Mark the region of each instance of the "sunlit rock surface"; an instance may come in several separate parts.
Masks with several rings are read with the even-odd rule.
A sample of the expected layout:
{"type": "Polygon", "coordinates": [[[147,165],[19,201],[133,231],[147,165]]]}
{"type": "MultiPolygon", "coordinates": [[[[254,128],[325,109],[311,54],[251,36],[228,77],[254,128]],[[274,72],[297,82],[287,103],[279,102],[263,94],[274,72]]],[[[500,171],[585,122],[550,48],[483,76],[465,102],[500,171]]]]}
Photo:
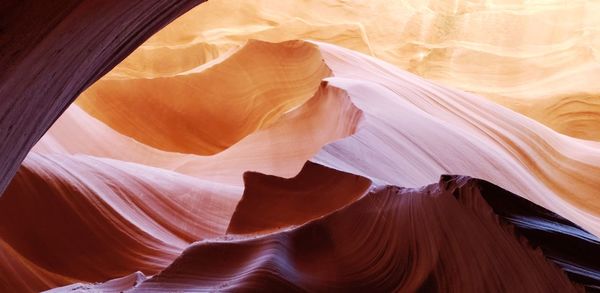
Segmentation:
{"type": "MultiPolygon", "coordinates": [[[[143,39],[197,2],[149,6],[138,10],[86,1],[60,10],[35,6],[41,22],[60,24],[36,33],[34,25],[19,28],[45,40],[29,40],[0,48],[18,57],[3,59],[12,74],[0,73],[7,112],[0,123],[13,126],[4,135],[2,160],[7,187],[0,199],[0,292],[100,292],[277,291],[575,292],[600,289],[600,153],[597,88],[597,2],[514,2],[510,3],[453,1],[214,1],[197,6],[137,47],[143,39]],[[112,43],[99,51],[64,46],[65,28],[85,8],[92,20],[85,20],[71,36],[86,44],[119,34],[124,48],[112,43]],[[118,12],[116,19],[140,16],[133,27],[97,27],[96,17],[118,12]],[[56,119],[76,95],[137,46],[129,57],[91,86],[56,119]],[[51,75],[64,63],[78,68],[69,74],[51,75]],[[55,122],[21,163],[22,156],[56,118],[55,122]],[[56,59],[49,58],[43,48],[58,48],[56,59]],[[19,100],[29,80],[31,96],[19,100]],[[13,179],[10,169],[22,163],[13,179]]],[[[8,11],[28,11],[29,5],[7,5],[8,11]]],[[[11,40],[18,26],[9,26],[11,40]]]]}
{"type": "Polygon", "coordinates": [[[105,78],[147,77],[169,75],[184,71],[215,58],[250,39],[278,42],[293,39],[311,39],[334,44],[374,56],[425,78],[478,94],[541,122],[561,133],[590,140],[600,140],[600,85],[597,81],[600,77],[599,47],[600,43],[600,2],[577,0],[571,1],[552,0],[548,1],[486,1],[409,0],[395,1],[380,0],[364,1],[316,0],[296,1],[270,1],[216,0],[197,7],[154,36],[105,78]]]}

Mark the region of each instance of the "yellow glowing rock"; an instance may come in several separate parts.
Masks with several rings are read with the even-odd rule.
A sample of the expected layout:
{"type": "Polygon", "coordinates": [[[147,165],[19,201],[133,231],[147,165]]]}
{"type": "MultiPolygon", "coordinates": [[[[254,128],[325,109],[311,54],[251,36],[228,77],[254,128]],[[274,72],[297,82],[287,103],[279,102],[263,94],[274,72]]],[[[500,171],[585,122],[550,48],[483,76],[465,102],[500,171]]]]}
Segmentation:
{"type": "Polygon", "coordinates": [[[257,39],[276,42],[292,39],[312,39],[338,45],[372,55],[428,79],[476,93],[537,120],[564,134],[587,139],[600,140],[600,82],[600,63],[598,59],[600,44],[600,2],[588,1],[430,1],[414,0],[392,1],[385,0],[363,1],[314,0],[308,1],[271,1],[213,0],[197,7],[175,21],[149,40],[106,78],[117,78],[126,72],[144,75],[163,75],[188,69],[192,66],[181,61],[202,63],[226,52],[250,39],[257,39]],[[165,58],[166,54],[175,56],[192,54],[196,56],[165,58]],[[140,73],[140,63],[148,64],[145,72],[140,73]]]}
{"type": "Polygon", "coordinates": [[[252,132],[265,127],[285,113],[308,100],[318,88],[322,78],[329,76],[329,70],[323,63],[319,52],[313,45],[299,41],[290,41],[278,46],[262,42],[251,42],[222,61],[205,65],[169,77],[117,79],[100,80],[79,97],[76,103],[89,113],[112,128],[145,144],[167,151],[205,155],[217,153],[230,146],[252,132]]]}

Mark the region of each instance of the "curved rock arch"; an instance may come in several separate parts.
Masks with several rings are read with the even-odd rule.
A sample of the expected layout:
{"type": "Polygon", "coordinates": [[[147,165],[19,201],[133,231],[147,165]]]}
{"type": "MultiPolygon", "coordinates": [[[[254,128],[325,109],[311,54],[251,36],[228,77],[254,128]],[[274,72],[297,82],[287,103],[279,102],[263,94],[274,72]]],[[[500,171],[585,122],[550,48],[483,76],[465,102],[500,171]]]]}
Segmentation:
{"type": "Polygon", "coordinates": [[[0,60],[0,129],[0,194],[4,191],[28,152],[75,98],[84,90],[119,63],[144,41],[167,24],[204,0],[183,0],[179,1],[161,0],[104,1],[100,0],[66,0],[46,2],[28,1],[9,1],[0,5],[0,37],[2,45],[0,60]]]}

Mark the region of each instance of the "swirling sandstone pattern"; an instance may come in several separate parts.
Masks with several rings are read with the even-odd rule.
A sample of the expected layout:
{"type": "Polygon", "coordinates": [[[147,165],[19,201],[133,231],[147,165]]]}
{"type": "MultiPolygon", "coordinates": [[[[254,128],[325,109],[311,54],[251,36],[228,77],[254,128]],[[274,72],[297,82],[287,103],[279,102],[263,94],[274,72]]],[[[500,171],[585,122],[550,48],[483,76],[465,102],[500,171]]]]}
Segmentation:
{"type": "Polygon", "coordinates": [[[312,96],[323,78],[329,75],[329,70],[322,62],[316,48],[299,41],[291,41],[274,46],[260,42],[251,41],[242,48],[217,64],[209,64],[168,77],[107,80],[101,80],[88,89],[77,101],[82,108],[114,129],[147,145],[167,151],[205,155],[214,154],[224,150],[249,134],[270,124],[286,112],[300,105],[312,96]],[[147,119],[151,112],[155,123],[149,124],[147,119]],[[164,99],[164,92],[169,92],[169,99],[164,99]]]}
{"type": "Polygon", "coordinates": [[[24,258],[45,270],[69,280],[101,281],[124,275],[137,270],[155,273],[168,264],[190,243],[197,240],[222,235],[225,231],[237,200],[238,188],[204,181],[162,170],[128,163],[85,156],[39,155],[31,153],[0,201],[0,237],[24,258]],[[44,219],[41,225],[38,219],[44,219]]]}
{"type": "Polygon", "coordinates": [[[18,1],[8,0],[0,4],[1,49],[0,68],[0,139],[0,193],[4,190],[28,152],[55,120],[82,91],[116,65],[151,35],[175,18],[203,1],[201,0],[185,0],[181,1],[159,0],[110,1],[100,0],[63,0],[41,3],[30,0],[18,1]]]}
{"type": "Polygon", "coordinates": [[[209,61],[250,39],[279,42],[291,39],[312,39],[338,45],[379,58],[425,78],[481,95],[532,118],[564,134],[587,139],[600,140],[600,134],[597,125],[600,121],[600,84],[596,81],[600,76],[598,53],[600,46],[600,5],[597,1],[575,0],[566,2],[558,0],[540,1],[487,1],[405,0],[392,2],[385,0],[357,1],[322,0],[290,1],[270,1],[216,0],[199,6],[178,19],[139,48],[129,59],[110,74],[108,78],[134,74],[143,76],[168,74],[189,68],[189,57],[200,63],[209,61]],[[187,57],[164,59],[167,54],[187,57]]]}
{"type": "Polygon", "coordinates": [[[377,188],[361,199],[344,209],[295,229],[256,238],[230,241],[215,240],[195,243],[183,252],[182,256],[161,273],[138,286],[131,292],[234,290],[238,289],[288,291],[323,291],[372,290],[384,292],[436,291],[441,292],[492,292],[500,289],[509,292],[574,292],[578,291],[558,269],[537,252],[520,243],[510,230],[500,226],[486,202],[480,197],[477,180],[464,180],[458,185],[452,184],[452,178],[443,178],[440,183],[417,189],[407,189],[390,186],[377,188]]]}
{"type": "Polygon", "coordinates": [[[328,78],[329,84],[345,90],[365,117],[361,130],[349,138],[326,146],[314,159],[329,166],[399,186],[415,187],[425,185],[439,175],[445,173],[462,174],[487,180],[560,214],[587,229],[596,235],[600,235],[600,202],[597,196],[600,189],[600,144],[564,136],[530,119],[477,96],[437,85],[378,60],[353,51],[326,44],[319,43],[321,50],[335,77],[328,78]]]}
{"type": "Polygon", "coordinates": [[[217,0],[201,5],[156,34],[66,108],[72,99],[158,28],[199,1],[114,3],[94,0],[64,3],[63,9],[30,3],[1,5],[2,11],[21,11],[38,19],[10,16],[0,21],[12,42],[0,47],[8,70],[0,74],[0,94],[11,98],[0,101],[2,140],[2,184],[8,183],[13,169],[60,112],[65,112],[30,151],[0,199],[0,292],[29,292],[49,289],[53,292],[309,291],[577,292],[600,289],[600,143],[558,133],[597,140],[597,67],[594,44],[598,22],[588,11],[599,11],[594,2],[502,4],[431,1],[354,1],[310,0],[294,6],[292,2],[217,0]],[[516,26],[522,39],[506,37],[516,26]],[[440,85],[453,85],[486,97],[440,85]]]}

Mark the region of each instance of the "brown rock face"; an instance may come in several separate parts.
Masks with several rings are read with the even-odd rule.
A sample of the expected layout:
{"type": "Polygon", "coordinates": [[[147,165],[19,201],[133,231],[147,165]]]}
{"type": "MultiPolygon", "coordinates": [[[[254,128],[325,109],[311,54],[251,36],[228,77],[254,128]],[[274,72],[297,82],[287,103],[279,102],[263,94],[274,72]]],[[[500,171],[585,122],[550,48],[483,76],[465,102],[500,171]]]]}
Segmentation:
{"type": "MultiPolygon", "coordinates": [[[[133,292],[163,291],[255,290],[262,291],[330,291],[427,292],[581,292],[582,287],[574,286],[560,269],[516,235],[511,227],[502,224],[482,195],[481,182],[473,178],[444,176],[439,183],[416,189],[388,186],[375,189],[356,202],[336,212],[297,228],[255,238],[198,242],[187,248],[177,260],[162,272],[133,289],[133,292]]],[[[312,202],[298,203],[298,210],[312,202]]],[[[257,212],[255,216],[261,218],[262,214],[257,212]]]]}
{"type": "Polygon", "coordinates": [[[233,234],[259,233],[302,224],[341,208],[357,199],[364,194],[371,185],[371,181],[363,177],[331,169],[308,161],[296,177],[289,179],[249,172],[244,174],[245,188],[244,193],[233,214],[227,232],[233,234]]]}

